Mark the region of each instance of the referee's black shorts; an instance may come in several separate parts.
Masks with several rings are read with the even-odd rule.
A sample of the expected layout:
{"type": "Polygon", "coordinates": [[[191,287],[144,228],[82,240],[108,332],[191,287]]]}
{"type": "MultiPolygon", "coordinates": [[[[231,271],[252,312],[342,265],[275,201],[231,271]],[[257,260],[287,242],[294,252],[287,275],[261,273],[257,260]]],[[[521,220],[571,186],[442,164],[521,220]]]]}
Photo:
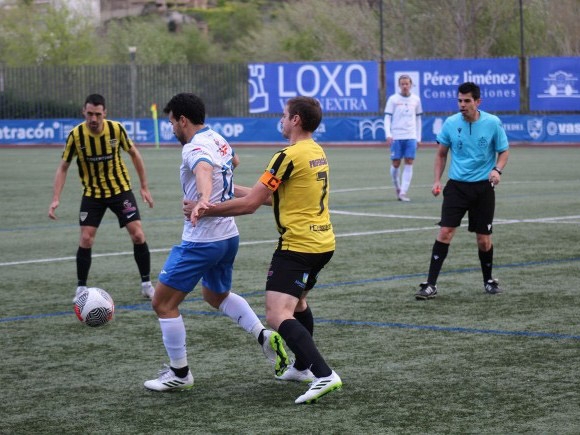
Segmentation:
{"type": "Polygon", "coordinates": [[[440,226],[454,228],[459,227],[464,216],[468,212],[468,231],[488,235],[492,233],[492,226],[495,208],[495,195],[494,188],[488,180],[476,182],[462,182],[449,179],[443,191],[443,200],[440,226]]]}

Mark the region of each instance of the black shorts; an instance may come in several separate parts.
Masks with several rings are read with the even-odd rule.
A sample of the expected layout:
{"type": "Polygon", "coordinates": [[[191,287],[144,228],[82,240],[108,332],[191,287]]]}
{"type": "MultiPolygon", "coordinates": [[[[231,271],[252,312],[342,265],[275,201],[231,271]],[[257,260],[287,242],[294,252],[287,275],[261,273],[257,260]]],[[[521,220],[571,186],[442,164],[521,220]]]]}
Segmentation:
{"type": "Polygon", "coordinates": [[[471,182],[461,182],[453,180],[449,180],[443,191],[443,200],[440,226],[454,228],[459,227],[464,216],[468,212],[468,231],[486,235],[491,234],[495,208],[495,194],[494,189],[489,181],[471,182]]]}
{"type": "Polygon", "coordinates": [[[324,266],[329,262],[333,255],[334,251],[322,253],[302,253],[285,250],[276,250],[273,255],[267,277],[266,286],[266,290],[275,291],[291,295],[300,298],[303,293],[312,289],[316,284],[318,275],[324,266]]]}
{"type": "Polygon", "coordinates": [[[88,226],[99,227],[102,219],[107,209],[109,209],[115,213],[118,219],[119,225],[122,228],[132,221],[140,220],[140,216],[139,211],[135,197],[131,190],[108,198],[95,198],[83,196],[81,201],[79,219],[80,226],[88,226]]]}

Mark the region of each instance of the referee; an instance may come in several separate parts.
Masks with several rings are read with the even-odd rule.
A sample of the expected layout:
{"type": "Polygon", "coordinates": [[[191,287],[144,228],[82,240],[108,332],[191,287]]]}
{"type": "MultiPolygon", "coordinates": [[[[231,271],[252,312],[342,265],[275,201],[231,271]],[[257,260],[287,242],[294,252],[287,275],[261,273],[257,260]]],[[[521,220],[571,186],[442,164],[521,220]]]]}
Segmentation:
{"type": "Polygon", "coordinates": [[[138,205],[131,188],[129,173],[121,155],[121,148],[130,155],[140,181],[140,191],[142,198],[149,206],[153,208],[153,200],[148,188],[145,166],[141,155],[129,137],[121,123],[105,119],[107,114],[104,96],[97,94],[91,94],[86,99],[82,111],[85,121],[77,126],[69,133],[59,166],[56,171],[53,186],[53,196],[48,213],[49,218],[56,220],[55,210],[60,205],[60,197],[65,184],[67,173],[73,159],[76,161],[83,190],[79,216],[80,236],[76,259],[78,281],[75,297],[86,288],[92,257],[91,251],[99,225],[107,209],[111,209],[116,215],[121,228],[125,227],[130,235],[134,248],[134,255],[141,277],[141,295],[151,299],[155,290],[150,281],[150,253],[142,227],[138,205]]]}
{"type": "Polygon", "coordinates": [[[433,299],[437,294],[437,279],[448,252],[451,241],[464,216],[468,213],[468,232],[475,232],[483,280],[484,291],[489,294],[497,294],[503,292],[497,280],[492,277],[493,256],[492,227],[495,209],[495,188],[500,182],[502,173],[507,163],[509,154],[509,144],[500,119],[496,116],[480,110],[479,106],[481,102],[479,86],[471,82],[465,82],[458,87],[458,105],[460,112],[446,119],[436,139],[439,145],[435,159],[433,193],[436,197],[441,191],[441,180],[449,152],[452,156],[449,172],[449,179],[443,191],[443,201],[439,233],[433,246],[427,281],[420,284],[419,289],[414,295],[417,300],[433,299]]]}

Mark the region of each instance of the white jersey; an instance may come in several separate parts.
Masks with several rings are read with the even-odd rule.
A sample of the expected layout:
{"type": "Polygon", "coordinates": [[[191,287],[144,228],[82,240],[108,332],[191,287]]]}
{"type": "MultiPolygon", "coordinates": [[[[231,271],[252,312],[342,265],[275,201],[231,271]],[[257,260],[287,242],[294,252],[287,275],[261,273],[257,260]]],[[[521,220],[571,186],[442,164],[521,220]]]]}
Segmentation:
{"type": "Polygon", "coordinates": [[[415,139],[419,142],[421,141],[421,133],[422,125],[421,121],[422,107],[420,98],[416,94],[411,94],[406,97],[397,92],[388,98],[385,108],[385,116],[384,121],[386,138],[392,137],[394,140],[415,139]]]}
{"type": "MultiPolygon", "coordinates": [[[[198,196],[195,177],[193,170],[199,162],[207,162],[213,166],[213,184],[210,203],[218,203],[231,199],[233,195],[233,150],[225,139],[219,134],[208,127],[204,127],[195,134],[190,143],[183,146],[182,153],[182,163],[180,169],[180,177],[185,199],[196,200],[198,196]]],[[[184,220],[182,240],[192,242],[210,242],[228,239],[239,234],[235,221],[233,217],[205,217],[199,220],[194,228],[189,221],[184,220]]]]}

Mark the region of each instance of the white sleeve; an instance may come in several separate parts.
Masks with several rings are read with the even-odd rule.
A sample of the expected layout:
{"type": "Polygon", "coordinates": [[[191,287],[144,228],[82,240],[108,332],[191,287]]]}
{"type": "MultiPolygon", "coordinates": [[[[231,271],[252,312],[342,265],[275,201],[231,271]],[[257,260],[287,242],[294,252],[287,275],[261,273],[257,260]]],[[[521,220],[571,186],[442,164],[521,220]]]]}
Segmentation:
{"type": "Polygon", "coordinates": [[[393,102],[391,97],[387,101],[384,112],[385,112],[384,121],[385,138],[387,139],[392,136],[391,128],[391,124],[393,109],[393,102]]]}
{"type": "Polygon", "coordinates": [[[422,138],[422,117],[421,115],[417,115],[416,118],[416,138],[417,142],[421,142],[422,138]]]}
{"type": "Polygon", "coordinates": [[[422,112],[423,114],[422,103],[420,97],[417,97],[418,103],[416,107],[416,115],[417,113],[416,122],[416,127],[417,131],[416,132],[417,142],[421,142],[422,136],[422,112]]]}
{"type": "Polygon", "coordinates": [[[390,129],[391,123],[391,119],[392,115],[390,114],[385,114],[384,118],[384,122],[385,138],[387,139],[390,137],[392,137],[391,128],[390,129]]]}

